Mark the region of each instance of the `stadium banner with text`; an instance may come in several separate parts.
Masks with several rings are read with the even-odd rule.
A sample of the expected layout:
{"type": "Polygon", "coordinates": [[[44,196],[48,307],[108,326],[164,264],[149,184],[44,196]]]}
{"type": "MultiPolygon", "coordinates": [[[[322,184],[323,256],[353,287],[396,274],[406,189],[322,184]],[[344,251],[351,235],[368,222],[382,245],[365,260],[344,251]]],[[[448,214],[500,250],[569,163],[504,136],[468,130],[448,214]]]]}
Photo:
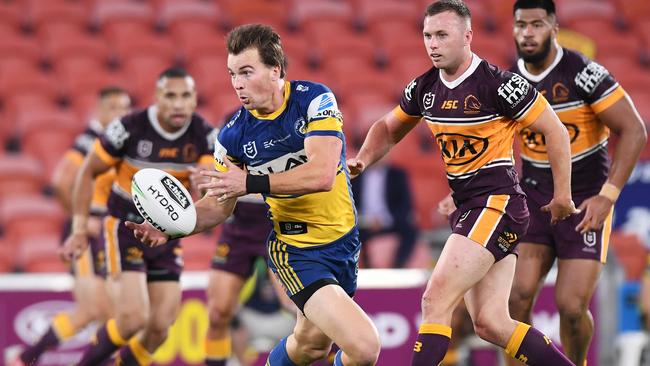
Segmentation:
{"type": "MultiPolygon", "coordinates": [[[[403,364],[410,359],[413,345],[417,332],[420,316],[420,299],[428,278],[428,272],[423,270],[361,270],[359,276],[359,287],[355,299],[373,320],[377,327],[382,341],[382,349],[378,365],[383,366],[403,364]]],[[[69,291],[72,283],[71,278],[65,274],[32,275],[0,275],[0,324],[4,324],[0,332],[0,347],[5,364],[25,345],[35,342],[46,330],[52,317],[60,311],[72,309],[73,305],[69,291]]],[[[182,305],[178,317],[169,333],[168,339],[155,354],[156,365],[203,365],[203,339],[208,323],[204,289],[207,284],[207,272],[184,273],[182,278],[183,292],[182,305]]],[[[60,366],[73,364],[79,359],[94,331],[95,327],[89,327],[59,348],[42,355],[39,366],[60,366]]],[[[554,305],[552,286],[546,286],[539,299],[534,321],[559,344],[559,318],[554,305]]],[[[260,355],[256,365],[264,365],[265,355],[260,355]]],[[[590,357],[589,365],[598,365],[596,357],[590,357]]],[[[597,354],[594,341],[589,354],[597,354]]],[[[488,363],[482,363],[476,366],[495,366],[488,363]]]]}

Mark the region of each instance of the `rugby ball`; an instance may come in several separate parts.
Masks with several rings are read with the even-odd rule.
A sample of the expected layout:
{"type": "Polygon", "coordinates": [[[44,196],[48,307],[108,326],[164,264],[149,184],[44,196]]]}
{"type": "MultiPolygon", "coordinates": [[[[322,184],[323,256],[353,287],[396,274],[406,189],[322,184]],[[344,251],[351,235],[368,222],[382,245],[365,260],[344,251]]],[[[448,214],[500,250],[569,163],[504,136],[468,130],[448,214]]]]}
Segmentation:
{"type": "Polygon", "coordinates": [[[146,168],[135,173],[132,179],[131,188],[132,200],[142,217],[157,229],[173,238],[188,235],[194,230],[196,223],[196,210],[190,194],[180,181],[166,172],[158,169],[146,168]]]}

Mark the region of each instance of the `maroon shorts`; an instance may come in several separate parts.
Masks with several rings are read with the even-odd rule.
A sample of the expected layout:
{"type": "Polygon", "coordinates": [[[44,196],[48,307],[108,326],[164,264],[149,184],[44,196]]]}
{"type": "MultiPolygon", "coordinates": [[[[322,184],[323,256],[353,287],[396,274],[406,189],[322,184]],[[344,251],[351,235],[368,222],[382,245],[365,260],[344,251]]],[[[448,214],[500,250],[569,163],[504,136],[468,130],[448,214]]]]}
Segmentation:
{"type": "Polygon", "coordinates": [[[524,195],[491,195],[486,197],[473,199],[469,202],[461,204],[451,216],[450,221],[452,228],[452,232],[467,237],[487,249],[494,257],[497,262],[513,252],[520,239],[526,233],[529,215],[524,195]]]}
{"type": "Polygon", "coordinates": [[[211,268],[228,272],[246,278],[253,274],[255,260],[260,257],[268,260],[268,253],[266,245],[268,237],[272,229],[271,221],[267,217],[267,208],[264,204],[245,202],[238,202],[232,218],[222,225],[222,232],[219,238],[215,252],[211,262],[211,268]]]}
{"type": "MultiPolygon", "coordinates": [[[[544,194],[532,187],[524,185],[523,187],[527,195],[527,200],[531,213],[530,226],[526,235],[522,238],[522,242],[545,245],[550,246],[554,251],[558,259],[592,259],[605,264],[612,224],[613,210],[608,216],[602,229],[581,234],[574,229],[584,217],[584,213],[573,215],[566,219],[559,222],[553,227],[550,223],[551,214],[541,211],[541,207],[549,203],[552,197],[544,194]]],[[[574,203],[578,206],[590,196],[579,196],[574,198],[574,203]]]]}
{"type": "Polygon", "coordinates": [[[123,271],[146,272],[148,282],[161,281],[179,281],[183,266],[182,253],[179,239],[169,241],[164,245],[152,248],[145,245],[135,238],[132,231],[126,227],[121,219],[108,215],[104,220],[104,235],[106,258],[106,265],[107,275],[113,276],[123,271]]]}

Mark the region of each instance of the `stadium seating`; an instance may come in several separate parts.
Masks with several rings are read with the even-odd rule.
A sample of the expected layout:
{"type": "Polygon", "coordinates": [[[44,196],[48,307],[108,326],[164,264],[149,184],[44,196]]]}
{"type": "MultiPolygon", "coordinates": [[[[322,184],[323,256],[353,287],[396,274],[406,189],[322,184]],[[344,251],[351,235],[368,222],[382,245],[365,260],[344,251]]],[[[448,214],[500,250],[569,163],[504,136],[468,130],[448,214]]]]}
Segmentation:
{"type": "Polygon", "coordinates": [[[15,195],[0,201],[0,223],[3,229],[3,237],[6,244],[15,252],[20,245],[26,238],[36,234],[58,237],[60,234],[64,218],[64,214],[62,209],[58,202],[38,195],[15,195]]]}
{"type": "Polygon", "coordinates": [[[20,195],[31,195],[36,196],[41,194],[46,184],[46,179],[40,162],[34,158],[26,154],[5,154],[0,156],[0,201],[13,196],[20,195]]]}
{"type": "Polygon", "coordinates": [[[49,273],[64,272],[68,271],[68,266],[59,258],[59,250],[61,243],[60,237],[56,235],[33,235],[23,238],[18,247],[16,265],[21,269],[27,272],[45,272],[49,273]]]}

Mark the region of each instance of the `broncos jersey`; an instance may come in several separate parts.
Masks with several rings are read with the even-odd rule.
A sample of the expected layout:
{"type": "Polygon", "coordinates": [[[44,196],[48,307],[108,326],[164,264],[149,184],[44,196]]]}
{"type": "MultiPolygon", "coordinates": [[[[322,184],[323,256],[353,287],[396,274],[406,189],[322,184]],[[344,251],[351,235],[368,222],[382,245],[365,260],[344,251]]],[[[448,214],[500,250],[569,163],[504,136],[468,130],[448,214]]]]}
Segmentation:
{"type": "Polygon", "coordinates": [[[406,86],[399,106],[393,111],[404,122],[423,118],[433,134],[442,154],[446,167],[448,181],[457,203],[463,203],[473,198],[481,199],[489,194],[524,194],[519,186],[513,158],[513,139],[518,128],[528,126],[534,122],[549,103],[521,76],[499,69],[474,55],[468,70],[451,83],[443,79],[440,70],[433,68],[412,81],[406,86]]]}
{"type": "Polygon", "coordinates": [[[217,131],[197,114],[193,114],[190,122],[178,131],[171,133],[164,130],[157,118],[157,108],[153,106],[145,110],[130,114],[108,125],[103,135],[93,145],[94,152],[107,164],[114,166],[116,170],[116,177],[108,202],[108,211],[110,215],[119,218],[133,220],[139,220],[140,216],[131,199],[131,181],[134,174],[139,170],[145,168],[154,168],[166,171],[180,180],[189,189],[189,167],[198,164],[212,164],[212,158],[213,142],[217,131]]]}
{"type": "MultiPolygon", "coordinates": [[[[284,172],[307,162],[304,141],[311,136],[334,136],[340,138],[346,147],[342,130],[342,117],[333,93],[324,85],[307,81],[285,82],[284,99],[282,106],[272,114],[262,115],[254,111],[247,111],[243,106],[220,131],[215,146],[215,166],[217,170],[225,171],[224,161],[226,157],[252,174],[261,175],[284,172]]],[[[350,187],[349,177],[345,163],[345,153],[344,148],[341,153],[335,181],[331,191],[297,195],[287,195],[269,194],[264,197],[267,204],[277,238],[285,243],[298,247],[306,247],[330,243],[342,237],[356,225],[356,213],[350,187]]]]}
{"type": "MultiPolygon", "coordinates": [[[[99,121],[95,120],[91,120],[88,127],[80,134],[76,137],[72,148],[67,151],[65,156],[79,167],[81,166],[85,157],[92,148],[93,144],[103,131],[103,127],[99,121]]],[[[112,183],[115,177],[115,171],[112,169],[98,176],[95,181],[90,212],[91,214],[100,216],[106,213],[106,207],[111,188],[112,183]]]]}
{"type": "MultiPolygon", "coordinates": [[[[596,194],[607,179],[609,164],[607,149],[609,129],[598,119],[597,115],[625,96],[625,92],[604,67],[575,51],[558,47],[558,53],[552,64],[542,74],[534,75],[528,72],[522,59],[511,69],[525,78],[549,100],[554,110],[569,132],[571,143],[572,167],[572,193],[596,194]]],[[[546,193],[552,193],[552,177],[544,139],[540,134],[523,128],[520,132],[521,140],[521,153],[523,161],[523,174],[527,181],[546,193]]]]}

